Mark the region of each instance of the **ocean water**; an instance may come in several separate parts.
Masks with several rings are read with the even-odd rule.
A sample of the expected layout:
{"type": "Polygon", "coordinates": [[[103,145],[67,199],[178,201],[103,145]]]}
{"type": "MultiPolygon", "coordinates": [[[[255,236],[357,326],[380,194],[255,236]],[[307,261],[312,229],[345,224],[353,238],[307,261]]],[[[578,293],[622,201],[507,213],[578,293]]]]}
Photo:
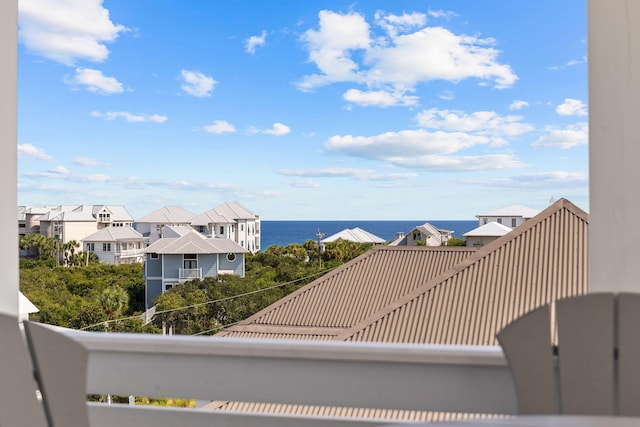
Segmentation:
{"type": "Polygon", "coordinates": [[[318,231],[327,237],[345,229],[350,229],[358,227],[388,241],[394,240],[399,232],[406,233],[414,228],[427,222],[441,229],[452,230],[454,237],[462,238],[462,234],[478,227],[478,220],[439,220],[427,221],[423,220],[383,221],[366,220],[334,221],[311,220],[307,221],[274,221],[262,220],[261,225],[261,249],[265,250],[272,245],[285,246],[292,243],[303,243],[307,240],[317,240],[318,231]]]}

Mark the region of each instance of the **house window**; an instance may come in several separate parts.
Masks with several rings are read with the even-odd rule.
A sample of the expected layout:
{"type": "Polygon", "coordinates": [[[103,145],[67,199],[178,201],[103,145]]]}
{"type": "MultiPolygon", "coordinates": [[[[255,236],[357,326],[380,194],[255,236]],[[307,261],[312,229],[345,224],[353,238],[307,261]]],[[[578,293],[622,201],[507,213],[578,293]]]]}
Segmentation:
{"type": "Polygon", "coordinates": [[[167,283],[163,284],[163,293],[167,292],[169,290],[175,286],[177,286],[177,283],[167,283]]]}
{"type": "Polygon", "coordinates": [[[222,226],[220,226],[220,229],[219,234],[222,235],[224,234],[224,227],[222,226]]]}
{"type": "Polygon", "coordinates": [[[483,219],[483,224],[487,224],[488,219],[486,218],[483,219]]]}
{"type": "Polygon", "coordinates": [[[111,252],[111,243],[103,243],[103,252],[111,252]]]}
{"type": "Polygon", "coordinates": [[[511,227],[514,228],[516,227],[516,219],[514,218],[512,218],[511,223],[511,227]]]}
{"type": "Polygon", "coordinates": [[[86,249],[87,251],[91,251],[95,252],[95,243],[86,243],[86,249]]]}
{"type": "Polygon", "coordinates": [[[499,224],[502,224],[502,218],[498,218],[497,221],[499,224]]]}
{"type": "Polygon", "coordinates": [[[102,222],[109,222],[110,220],[110,214],[108,213],[100,213],[99,216],[99,221],[102,222]]]}
{"type": "Polygon", "coordinates": [[[240,224],[240,231],[244,231],[244,224],[240,224]]]}
{"type": "Polygon", "coordinates": [[[185,254],[183,257],[183,268],[186,269],[196,269],[197,267],[197,255],[195,254],[185,254]]]}
{"type": "Polygon", "coordinates": [[[154,259],[155,260],[159,259],[159,257],[158,253],[150,253],[150,259],[154,259]]]}
{"type": "Polygon", "coordinates": [[[226,257],[228,261],[234,261],[236,259],[236,255],[233,253],[228,253],[226,257]]]}

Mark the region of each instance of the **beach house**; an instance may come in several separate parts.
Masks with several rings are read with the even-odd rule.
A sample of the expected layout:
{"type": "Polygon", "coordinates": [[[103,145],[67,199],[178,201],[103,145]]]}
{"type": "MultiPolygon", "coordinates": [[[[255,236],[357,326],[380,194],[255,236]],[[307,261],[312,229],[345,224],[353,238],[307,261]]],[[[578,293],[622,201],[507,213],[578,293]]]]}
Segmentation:
{"type": "Polygon", "coordinates": [[[390,243],[390,246],[445,246],[450,238],[451,238],[454,231],[439,229],[428,222],[415,227],[409,232],[399,236],[397,239],[390,243]]]}
{"type": "Polygon", "coordinates": [[[149,239],[150,244],[163,237],[164,228],[167,226],[189,226],[191,221],[196,215],[180,206],[164,206],[136,220],[133,226],[141,234],[149,239]]]}
{"type": "Polygon", "coordinates": [[[207,237],[227,238],[235,242],[242,247],[253,253],[259,251],[261,247],[260,234],[260,217],[251,212],[237,202],[228,202],[220,205],[191,219],[190,224],[198,231],[207,237]]]}
{"type": "Polygon", "coordinates": [[[248,251],[230,239],[222,238],[209,238],[194,230],[190,227],[180,226],[164,226],[164,236],[148,246],[145,251],[143,279],[145,280],[145,299],[147,308],[151,307],[155,298],[169,289],[188,280],[217,276],[221,274],[235,274],[243,277],[245,265],[244,256],[248,251]]]}
{"type": "Polygon", "coordinates": [[[124,227],[110,227],[102,229],[82,239],[81,244],[84,251],[95,253],[100,260],[112,265],[116,265],[143,262],[144,254],[144,250],[147,245],[148,239],[131,227],[128,226],[124,227]]]}

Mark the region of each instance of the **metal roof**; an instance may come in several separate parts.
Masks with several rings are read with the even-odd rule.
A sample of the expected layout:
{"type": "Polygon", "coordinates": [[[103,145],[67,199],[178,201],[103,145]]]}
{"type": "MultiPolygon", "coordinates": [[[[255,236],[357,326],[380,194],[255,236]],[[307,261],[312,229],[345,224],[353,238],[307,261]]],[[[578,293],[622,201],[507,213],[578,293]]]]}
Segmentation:
{"type": "Polygon", "coordinates": [[[124,206],[120,205],[61,205],[47,209],[48,208],[44,207],[47,211],[37,219],[41,221],[96,221],[98,213],[104,209],[110,213],[112,221],[133,221],[133,219],[124,206]]]}
{"type": "Polygon", "coordinates": [[[382,423],[387,422],[392,423],[401,421],[424,422],[438,422],[473,419],[499,418],[505,416],[498,414],[479,414],[455,412],[417,411],[412,410],[356,408],[286,404],[261,403],[222,401],[212,401],[203,408],[210,410],[266,413],[277,414],[312,415],[330,417],[343,417],[375,420],[382,423]]]}
{"type": "Polygon", "coordinates": [[[421,287],[412,291],[341,335],[336,339],[355,341],[455,344],[476,345],[498,345],[495,334],[508,323],[535,308],[558,299],[585,293],[587,289],[587,245],[588,215],[569,201],[561,199],[537,216],[481,249],[445,273],[434,277],[421,287]]]}
{"type": "Polygon", "coordinates": [[[139,223],[168,224],[189,224],[191,220],[195,217],[195,214],[179,206],[165,206],[135,221],[139,223]]]}
{"type": "Polygon", "coordinates": [[[219,335],[251,337],[285,337],[304,336],[310,339],[324,339],[328,336],[335,338],[341,333],[415,289],[426,283],[432,278],[451,268],[475,252],[477,248],[467,247],[429,247],[425,246],[397,247],[379,246],[317,279],[254,315],[223,332],[219,335]]]}
{"type": "Polygon", "coordinates": [[[324,339],[333,335],[336,340],[390,342],[497,345],[494,334],[507,323],[534,308],[557,299],[586,292],[587,282],[587,239],[588,215],[566,199],[561,199],[535,217],[479,250],[467,247],[377,247],[309,284],[219,335],[243,337],[283,337],[304,336],[308,339],[324,339]]]}
{"type": "Polygon", "coordinates": [[[229,202],[218,206],[192,219],[191,224],[196,226],[201,225],[233,223],[240,219],[256,220],[256,216],[237,202],[229,202]]]}
{"type": "Polygon", "coordinates": [[[222,238],[207,238],[200,233],[194,230],[189,230],[191,231],[178,237],[170,237],[160,238],[146,248],[144,253],[173,254],[208,254],[231,253],[247,253],[247,250],[231,240],[222,238]]]}
{"type": "Polygon", "coordinates": [[[502,224],[495,222],[490,222],[463,234],[464,237],[470,237],[485,236],[489,237],[502,236],[512,231],[512,228],[502,224]]]}
{"type": "Polygon", "coordinates": [[[326,243],[344,240],[359,243],[385,243],[384,239],[358,227],[351,229],[345,229],[326,238],[320,242],[326,243]]]}
{"type": "Polygon", "coordinates": [[[539,214],[541,210],[522,205],[515,204],[501,208],[491,211],[487,213],[476,215],[477,218],[484,217],[515,217],[532,218],[539,214]]]}
{"type": "Polygon", "coordinates": [[[140,241],[147,240],[142,235],[131,227],[106,227],[82,239],[85,242],[107,242],[130,241],[140,241]]]}

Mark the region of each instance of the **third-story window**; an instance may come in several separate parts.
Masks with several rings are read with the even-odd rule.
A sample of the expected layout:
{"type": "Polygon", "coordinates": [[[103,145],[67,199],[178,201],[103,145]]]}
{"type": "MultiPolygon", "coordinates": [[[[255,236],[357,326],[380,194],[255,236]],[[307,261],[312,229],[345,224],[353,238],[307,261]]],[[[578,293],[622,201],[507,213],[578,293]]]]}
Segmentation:
{"type": "Polygon", "coordinates": [[[224,227],[222,226],[221,225],[219,234],[223,235],[224,233],[224,227]]]}
{"type": "Polygon", "coordinates": [[[88,251],[95,251],[95,243],[88,243],[86,244],[87,250],[88,251]]]}
{"type": "Polygon", "coordinates": [[[103,243],[103,252],[110,252],[111,250],[111,243],[103,243]]]}
{"type": "Polygon", "coordinates": [[[514,218],[512,218],[511,223],[511,227],[515,228],[516,226],[516,219],[514,218]]]}

